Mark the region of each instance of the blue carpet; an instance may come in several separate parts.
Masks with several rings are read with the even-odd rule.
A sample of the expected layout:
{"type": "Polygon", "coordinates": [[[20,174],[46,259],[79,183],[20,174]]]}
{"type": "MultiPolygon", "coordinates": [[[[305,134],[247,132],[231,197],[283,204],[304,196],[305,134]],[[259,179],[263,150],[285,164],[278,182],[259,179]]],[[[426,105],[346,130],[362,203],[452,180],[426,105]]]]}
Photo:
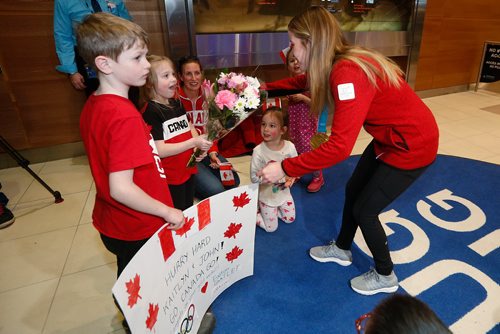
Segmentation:
{"type": "MultiPolygon", "coordinates": [[[[215,333],[355,333],[354,322],[359,316],[370,311],[386,294],[371,296],[361,296],[351,290],[348,283],[350,279],[368,270],[373,261],[357,245],[353,245],[353,265],[345,268],[331,263],[319,263],[308,257],[308,248],[326,243],[338,234],[344,197],[344,187],[359,157],[352,157],[342,163],[325,171],[326,184],[320,192],[313,194],[306,193],[305,188],[310,178],[304,177],[292,190],[297,209],[297,218],[295,223],[288,225],[280,222],[277,232],[267,233],[258,228],[256,235],[254,275],[234,284],[218,297],[213,306],[217,321],[215,333]]],[[[477,269],[499,285],[500,278],[500,252],[497,244],[485,254],[481,255],[471,249],[469,245],[500,228],[500,209],[498,193],[500,186],[500,166],[451,156],[439,156],[437,160],[414,185],[384,211],[396,210],[400,218],[412,222],[422,229],[429,240],[429,250],[418,259],[396,264],[395,270],[400,282],[437,262],[449,259],[463,262],[477,269]],[[453,228],[444,228],[431,223],[420,214],[416,206],[420,200],[432,206],[431,213],[449,224],[453,228]],[[447,191],[459,197],[444,201],[453,207],[445,210],[426,197],[436,193],[442,194],[447,191]],[[477,223],[478,212],[485,212],[486,222],[470,231],[452,231],[455,226],[473,225],[477,223]],[[473,203],[479,210],[470,210],[471,205],[466,203],[473,203]],[[461,222],[472,215],[473,222],[461,222]]],[[[429,305],[447,325],[451,326],[484,301],[488,294],[482,283],[464,274],[456,273],[431,285],[416,296],[429,305]]],[[[413,240],[412,234],[405,228],[398,224],[387,222],[394,233],[388,237],[391,253],[409,246],[413,240]]],[[[499,333],[498,316],[500,303],[498,294],[495,306],[487,316],[496,320],[497,325],[490,329],[488,333],[499,333]]],[[[405,293],[405,289],[401,286],[398,293],[405,293]]]]}

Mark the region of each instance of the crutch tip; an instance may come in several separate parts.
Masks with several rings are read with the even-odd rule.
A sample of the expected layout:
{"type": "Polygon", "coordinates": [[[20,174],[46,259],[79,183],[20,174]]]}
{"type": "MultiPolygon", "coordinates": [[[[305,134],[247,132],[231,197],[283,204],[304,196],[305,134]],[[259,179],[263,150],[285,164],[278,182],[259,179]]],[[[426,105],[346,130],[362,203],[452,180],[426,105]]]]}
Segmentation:
{"type": "Polygon", "coordinates": [[[54,192],[55,202],[57,204],[63,202],[64,200],[61,195],[60,192],[56,191],[54,192]]]}

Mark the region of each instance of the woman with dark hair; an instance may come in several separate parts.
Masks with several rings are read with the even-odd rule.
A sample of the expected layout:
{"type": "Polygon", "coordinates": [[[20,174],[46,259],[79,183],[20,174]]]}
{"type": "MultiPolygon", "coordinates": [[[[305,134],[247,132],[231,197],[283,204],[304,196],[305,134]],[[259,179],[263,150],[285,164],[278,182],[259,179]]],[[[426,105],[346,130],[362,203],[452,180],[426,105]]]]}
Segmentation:
{"type": "Polygon", "coordinates": [[[310,251],[310,256],[320,262],[333,262],[345,266],[352,264],[351,248],[356,231],[359,227],[375,262],[375,268],[351,280],[352,290],[364,295],[395,292],[399,285],[393,266],[385,233],[378,216],[384,208],[397,198],[415,181],[436,158],[438,146],[438,128],[432,113],[402,78],[403,73],[393,61],[374,51],[347,43],[335,17],[323,7],[312,7],[292,19],[288,26],[289,37],[296,57],[307,74],[267,84],[267,89],[308,89],[311,94],[311,112],[317,116],[325,105],[333,115],[330,135],[327,141],[314,150],[278,163],[270,163],[260,171],[263,182],[274,183],[285,176],[296,177],[334,165],[349,157],[362,127],[374,138],[363,153],[346,187],[342,223],[336,241],[324,246],[313,247],[310,251]]]}
{"type": "MultiPolygon", "coordinates": [[[[178,74],[180,81],[180,85],[178,89],[179,98],[185,110],[189,120],[194,126],[199,134],[205,134],[208,113],[204,109],[204,98],[201,91],[201,85],[204,79],[202,66],[198,58],[194,56],[186,56],[179,59],[178,64],[178,74]]],[[[223,171],[224,175],[229,175],[222,181],[220,166],[229,162],[218,152],[217,141],[212,146],[208,151],[207,157],[197,164],[198,172],[195,176],[195,197],[201,200],[212,196],[231,188],[239,186],[240,181],[237,172],[233,170],[223,171]]]]}

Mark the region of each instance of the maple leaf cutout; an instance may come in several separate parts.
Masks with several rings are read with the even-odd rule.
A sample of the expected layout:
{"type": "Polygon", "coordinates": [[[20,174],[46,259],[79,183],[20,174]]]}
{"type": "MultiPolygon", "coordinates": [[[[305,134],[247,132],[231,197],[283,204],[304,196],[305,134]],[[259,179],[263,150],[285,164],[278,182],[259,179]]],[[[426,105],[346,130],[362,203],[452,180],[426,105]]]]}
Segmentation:
{"type": "Polygon", "coordinates": [[[140,286],[140,277],[137,273],[132,281],[132,279],[129,281],[125,283],[127,291],[129,295],[128,300],[128,306],[131,308],[136,304],[138,299],[143,297],[139,296],[140,286]]]}
{"type": "Polygon", "coordinates": [[[196,206],[197,210],[198,218],[198,227],[200,231],[205,228],[205,227],[211,223],[211,216],[210,199],[207,199],[202,201],[196,206]]]}
{"type": "Polygon", "coordinates": [[[242,226],[242,225],[240,222],[239,224],[231,223],[228,227],[226,231],[224,233],[224,237],[229,238],[234,237],[232,238],[236,239],[236,234],[238,234],[242,226]]]}
{"type": "Polygon", "coordinates": [[[233,206],[236,207],[235,211],[237,211],[240,207],[242,208],[247,204],[250,202],[250,198],[249,198],[247,193],[245,192],[244,192],[238,196],[234,196],[233,199],[233,206]]]}
{"type": "Polygon", "coordinates": [[[195,220],[194,221],[194,217],[188,218],[189,217],[185,217],[185,223],[182,228],[179,229],[175,231],[176,234],[182,236],[190,230],[195,220]]]}
{"type": "Polygon", "coordinates": [[[159,308],[158,304],[152,305],[154,304],[149,303],[148,316],[146,320],[146,327],[150,330],[152,330],[155,324],[156,324],[159,308]]]}
{"type": "Polygon", "coordinates": [[[173,241],[172,231],[166,228],[163,228],[158,234],[158,236],[163,255],[164,259],[165,263],[171,255],[175,252],[175,245],[173,241]]]}
{"type": "Polygon", "coordinates": [[[235,246],[230,252],[226,253],[226,257],[227,261],[231,262],[235,260],[243,253],[243,249],[241,249],[237,246],[235,246]]]}

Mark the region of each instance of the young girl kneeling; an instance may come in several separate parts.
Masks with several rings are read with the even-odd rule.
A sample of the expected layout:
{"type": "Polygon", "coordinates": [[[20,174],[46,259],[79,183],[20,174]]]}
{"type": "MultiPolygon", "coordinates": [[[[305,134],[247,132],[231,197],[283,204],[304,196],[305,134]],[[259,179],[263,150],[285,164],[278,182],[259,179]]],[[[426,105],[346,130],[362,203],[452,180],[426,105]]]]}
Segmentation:
{"type": "MultiPolygon", "coordinates": [[[[280,108],[269,108],[263,114],[261,126],[261,134],[263,138],[263,142],[254,148],[252,156],[251,167],[251,180],[255,183],[260,181],[256,173],[262,169],[268,162],[273,161],[279,162],[286,158],[297,156],[297,152],[293,143],[287,140],[281,138],[287,132],[286,120],[280,108]]],[[[260,184],[259,189],[259,212],[257,215],[257,225],[268,232],[272,232],[276,230],[278,226],[278,218],[287,223],[292,223],[295,219],[295,205],[289,187],[285,187],[285,183],[293,183],[294,179],[288,179],[283,178],[278,184],[260,184]]]]}

